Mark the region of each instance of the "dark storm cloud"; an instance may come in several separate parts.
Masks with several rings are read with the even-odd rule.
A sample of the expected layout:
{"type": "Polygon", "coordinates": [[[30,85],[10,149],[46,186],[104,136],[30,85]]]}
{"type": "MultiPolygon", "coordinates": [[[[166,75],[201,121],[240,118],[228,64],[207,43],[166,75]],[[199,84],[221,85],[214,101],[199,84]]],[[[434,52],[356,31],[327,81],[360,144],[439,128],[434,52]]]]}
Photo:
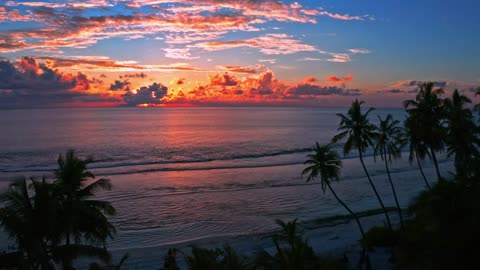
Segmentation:
{"type": "Polygon", "coordinates": [[[162,102],[161,100],[167,93],[168,88],[160,83],[154,83],[148,86],[144,86],[136,90],[136,94],[134,91],[129,91],[122,96],[127,106],[135,106],[141,104],[161,104],[162,102]]]}
{"type": "Polygon", "coordinates": [[[321,86],[312,84],[304,83],[305,84],[300,84],[289,88],[285,90],[286,95],[291,96],[316,96],[331,95],[354,96],[360,95],[360,91],[357,89],[345,89],[338,87],[321,86]]]}
{"type": "Polygon", "coordinates": [[[122,77],[127,78],[146,78],[147,76],[146,74],[142,72],[142,73],[126,74],[122,77]]]}
{"type": "Polygon", "coordinates": [[[82,102],[87,96],[89,100],[96,99],[99,101],[110,101],[110,99],[101,97],[100,95],[89,95],[85,91],[90,89],[91,82],[85,74],[81,73],[74,74],[64,73],[49,67],[43,63],[38,62],[34,57],[23,57],[14,62],[4,59],[0,59],[0,108],[7,108],[39,107],[60,106],[64,103],[75,102],[82,102]]]}
{"type": "Polygon", "coordinates": [[[129,90],[128,87],[130,84],[131,83],[127,80],[121,81],[116,79],[114,83],[110,85],[109,90],[115,91],[118,90],[129,90]]]}

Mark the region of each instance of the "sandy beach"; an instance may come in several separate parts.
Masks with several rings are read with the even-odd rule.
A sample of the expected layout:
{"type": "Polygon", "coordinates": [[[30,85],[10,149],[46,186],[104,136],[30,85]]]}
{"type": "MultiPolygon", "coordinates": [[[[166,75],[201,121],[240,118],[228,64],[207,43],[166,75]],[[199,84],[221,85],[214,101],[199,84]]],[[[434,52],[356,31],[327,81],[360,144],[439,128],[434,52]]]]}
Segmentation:
{"type": "MultiPolygon", "coordinates": [[[[113,256],[118,259],[127,252],[130,256],[125,265],[127,269],[161,269],[163,265],[163,259],[169,248],[176,248],[188,253],[191,245],[207,248],[214,248],[221,247],[225,244],[230,244],[240,255],[252,255],[256,252],[263,249],[272,253],[274,248],[271,238],[274,231],[256,234],[252,232],[244,235],[207,237],[194,240],[175,243],[161,244],[140,248],[128,248],[112,249],[113,256]]],[[[345,255],[349,261],[351,268],[356,268],[361,250],[359,244],[360,234],[358,228],[353,220],[343,218],[327,220],[321,219],[304,222],[300,221],[305,236],[313,248],[318,254],[335,256],[341,258],[345,255]]],[[[404,194],[402,201],[407,201],[406,197],[413,197],[424,188],[420,173],[416,169],[409,171],[393,172],[392,177],[397,181],[404,181],[413,179],[418,180],[418,190],[408,190],[409,194],[404,194]]],[[[371,253],[372,266],[376,269],[394,269],[388,259],[390,255],[388,251],[381,249],[377,249],[371,253]]],[[[385,224],[385,219],[382,213],[359,218],[367,231],[371,227],[385,224]]],[[[425,171],[428,179],[435,179],[434,171],[431,166],[426,166],[425,171]]],[[[441,171],[446,175],[453,165],[449,162],[443,162],[441,171]]],[[[186,269],[182,254],[177,254],[177,261],[182,269],[186,269]]],[[[398,223],[398,216],[396,212],[389,212],[393,223],[398,223]]],[[[378,174],[373,177],[374,182],[387,177],[383,174],[378,174]]],[[[338,204],[337,211],[345,216],[346,211],[338,204]]],[[[401,182],[398,185],[400,195],[405,192],[402,188],[401,182]]],[[[318,196],[331,196],[328,193],[324,195],[318,190],[318,196]]],[[[357,181],[367,181],[364,177],[357,181]]]]}

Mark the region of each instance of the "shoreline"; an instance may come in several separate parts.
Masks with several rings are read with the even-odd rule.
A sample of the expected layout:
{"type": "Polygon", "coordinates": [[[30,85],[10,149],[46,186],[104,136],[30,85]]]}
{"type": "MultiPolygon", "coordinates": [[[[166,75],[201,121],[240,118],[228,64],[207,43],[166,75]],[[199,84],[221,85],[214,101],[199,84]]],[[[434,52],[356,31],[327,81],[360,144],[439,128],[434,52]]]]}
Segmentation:
{"type": "MultiPolygon", "coordinates": [[[[228,244],[240,255],[250,256],[261,250],[265,250],[273,255],[275,247],[270,237],[276,232],[269,232],[250,235],[224,236],[206,238],[174,244],[162,244],[155,246],[148,247],[119,249],[111,250],[112,256],[115,261],[128,252],[130,256],[123,266],[127,269],[162,269],[164,257],[166,255],[169,248],[176,248],[189,255],[191,245],[193,245],[204,248],[217,248],[228,244]]],[[[345,255],[348,259],[350,267],[355,267],[358,261],[361,248],[358,241],[361,237],[357,227],[353,219],[347,217],[350,215],[341,215],[335,218],[326,218],[304,223],[300,221],[300,228],[304,231],[303,235],[316,253],[320,255],[326,255],[341,258],[345,255]],[[318,223],[319,221],[323,224],[319,226],[313,227],[311,223],[318,223]],[[336,224],[329,224],[333,221],[336,224]]],[[[382,225],[384,217],[382,209],[375,209],[359,213],[360,219],[366,230],[372,227],[382,225]]],[[[393,265],[388,261],[389,253],[381,249],[378,249],[371,253],[372,263],[375,269],[392,269],[393,265]]],[[[177,253],[177,262],[181,270],[186,268],[185,262],[182,253],[177,253]]],[[[397,218],[392,209],[389,209],[389,213],[393,222],[398,222],[397,218]]]]}
{"type": "MultiPolygon", "coordinates": [[[[224,234],[186,239],[187,232],[180,230],[179,235],[167,234],[162,236],[157,227],[147,231],[131,231],[132,236],[127,236],[120,231],[113,243],[108,244],[112,254],[113,262],[117,262],[125,253],[129,253],[130,257],[125,263],[125,269],[162,269],[164,258],[169,248],[177,248],[188,254],[190,245],[196,245],[203,248],[218,248],[227,243],[241,255],[251,255],[261,249],[272,252],[274,248],[271,236],[276,230],[272,230],[270,224],[263,224],[261,228],[265,228],[264,232],[248,231],[239,232],[231,231],[224,234]],[[178,236],[186,240],[174,241],[168,241],[178,236]]],[[[355,268],[361,250],[359,245],[360,233],[356,225],[343,208],[335,202],[330,193],[322,194],[319,187],[312,191],[310,185],[286,186],[281,187],[274,193],[289,194],[296,194],[301,190],[312,192],[313,196],[307,208],[289,216],[283,221],[289,221],[298,217],[305,236],[316,253],[323,255],[331,255],[341,258],[345,255],[349,258],[350,267],[355,268]],[[320,212],[311,210],[316,207],[310,203],[323,203],[327,202],[333,204],[320,212]],[[326,216],[305,220],[305,216],[321,214],[326,216]]],[[[346,201],[359,216],[365,230],[383,224],[384,216],[379,210],[368,186],[364,186],[366,179],[358,169],[355,160],[351,160],[348,164],[350,170],[345,171],[342,181],[335,182],[335,190],[343,192],[346,201]],[[358,185],[362,186],[363,191],[359,194],[358,185]]],[[[407,171],[400,169],[403,165],[399,162],[392,169],[392,176],[395,180],[403,207],[417,194],[424,189],[420,174],[415,166],[410,165],[407,171]]],[[[381,197],[388,198],[390,190],[385,180],[386,174],[382,172],[382,164],[374,163],[373,158],[366,158],[373,179],[384,192],[381,197]]],[[[391,269],[392,265],[388,261],[389,253],[379,249],[371,256],[374,269],[391,269]]],[[[150,180],[156,184],[162,173],[152,172],[147,174],[136,174],[134,178],[140,183],[150,180]]],[[[114,177],[118,185],[126,184],[131,185],[131,177],[114,177]]],[[[424,169],[432,183],[435,179],[432,165],[428,164],[424,169]]],[[[250,188],[239,190],[226,190],[227,198],[237,193],[249,192],[250,188]]],[[[78,259],[78,269],[88,269],[88,264],[92,261],[78,259]]],[[[186,269],[183,256],[179,253],[176,258],[181,269],[186,269]]],[[[125,201],[129,209],[133,202],[126,198],[113,198],[113,202],[125,201]]],[[[299,165],[281,167],[285,171],[296,171],[299,165]]],[[[447,166],[443,166],[442,170],[445,176],[452,162],[446,161],[447,166]]],[[[237,169],[232,174],[243,172],[253,173],[251,170],[237,169]]],[[[394,213],[390,213],[392,221],[396,223],[398,216],[394,213]]],[[[271,223],[279,216],[268,216],[271,223]]],[[[391,206],[393,201],[387,199],[386,206],[391,206]]],[[[242,220],[243,224],[252,225],[248,220],[242,220]]]]}

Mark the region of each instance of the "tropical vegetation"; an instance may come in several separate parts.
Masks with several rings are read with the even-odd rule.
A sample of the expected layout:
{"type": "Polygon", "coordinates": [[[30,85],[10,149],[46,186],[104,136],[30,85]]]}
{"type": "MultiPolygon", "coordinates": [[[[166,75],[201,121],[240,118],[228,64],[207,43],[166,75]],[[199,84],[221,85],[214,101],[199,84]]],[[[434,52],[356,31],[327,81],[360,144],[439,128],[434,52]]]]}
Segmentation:
{"type": "Polygon", "coordinates": [[[44,176],[43,180],[21,178],[12,183],[4,193],[0,195],[0,225],[16,243],[16,251],[0,255],[0,269],[16,265],[21,269],[55,269],[55,264],[61,264],[63,269],[67,270],[74,269],[73,264],[75,259],[79,257],[86,257],[106,262],[110,260],[110,254],[105,248],[106,240],[113,237],[115,229],[107,218],[115,214],[115,208],[108,202],[95,199],[95,193],[101,190],[111,190],[111,182],[106,179],[95,180],[93,174],[86,169],[86,166],[92,159],[82,159],[76,156],[74,150],[68,150],[65,157],[60,154],[54,180],[47,180],[44,176]]]}
{"type": "Polygon", "coordinates": [[[332,142],[336,143],[346,138],[343,148],[343,151],[345,155],[351,152],[353,147],[357,149],[360,161],[369,183],[380,205],[384,212],[388,226],[392,228],[391,221],[382,199],[375,185],[372,180],[368,171],[365,165],[363,157],[367,149],[375,143],[373,142],[377,139],[376,126],[371,123],[369,119],[369,115],[374,109],[370,108],[363,112],[361,106],[365,102],[356,100],[352,104],[346,115],[338,113],[337,115],[341,120],[338,129],[339,133],[332,138],[332,142]]]}

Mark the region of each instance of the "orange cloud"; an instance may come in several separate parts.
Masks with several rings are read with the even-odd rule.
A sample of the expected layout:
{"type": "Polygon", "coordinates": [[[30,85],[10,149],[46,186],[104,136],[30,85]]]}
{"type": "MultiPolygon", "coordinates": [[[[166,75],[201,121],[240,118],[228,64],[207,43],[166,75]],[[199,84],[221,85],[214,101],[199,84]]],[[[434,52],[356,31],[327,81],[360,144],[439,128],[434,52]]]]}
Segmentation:
{"type": "Polygon", "coordinates": [[[60,68],[67,68],[80,70],[101,71],[113,71],[117,72],[140,71],[204,71],[201,69],[189,66],[185,63],[178,63],[167,65],[141,65],[134,61],[118,61],[100,57],[100,60],[94,60],[89,57],[84,58],[80,57],[68,59],[69,58],[41,57],[37,57],[37,59],[44,61],[50,66],[60,68]]]}
{"type": "Polygon", "coordinates": [[[5,7],[0,8],[0,20],[18,21],[33,20],[38,21],[40,29],[30,30],[25,29],[2,34],[0,38],[0,52],[10,52],[27,49],[54,48],[64,47],[85,48],[101,40],[116,37],[122,37],[126,39],[138,38],[161,33],[165,35],[166,44],[184,44],[215,39],[231,31],[259,31],[258,25],[271,21],[309,23],[316,23],[314,16],[319,15],[312,10],[304,9],[296,5],[289,5],[273,0],[256,1],[252,0],[239,2],[235,1],[204,0],[192,1],[181,0],[163,1],[135,1],[130,7],[139,7],[146,6],[150,8],[127,15],[107,15],[86,17],[70,11],[81,9],[99,9],[104,10],[113,5],[111,1],[97,0],[91,0],[80,3],[12,1],[7,2],[7,6],[24,6],[32,8],[31,15],[24,15],[15,10],[10,11],[5,7]],[[156,7],[160,12],[150,12],[156,7]],[[162,3],[162,7],[154,6],[162,3]],[[173,4],[168,6],[164,5],[169,3],[173,4]]]}
{"type": "Polygon", "coordinates": [[[347,82],[352,80],[353,76],[352,74],[349,74],[344,77],[338,77],[334,75],[330,76],[327,77],[327,81],[330,82],[336,83],[339,82],[347,82]]]}
{"type": "Polygon", "coordinates": [[[304,79],[304,82],[308,83],[312,83],[317,81],[317,79],[315,77],[311,76],[307,77],[304,79]]]}

